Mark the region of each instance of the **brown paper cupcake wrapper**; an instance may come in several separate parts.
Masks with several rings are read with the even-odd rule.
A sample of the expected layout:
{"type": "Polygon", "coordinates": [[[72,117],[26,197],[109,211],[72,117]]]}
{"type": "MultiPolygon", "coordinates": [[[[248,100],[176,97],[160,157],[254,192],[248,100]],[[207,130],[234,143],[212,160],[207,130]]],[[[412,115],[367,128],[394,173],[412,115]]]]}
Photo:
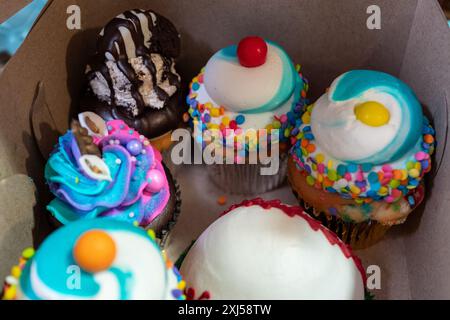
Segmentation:
{"type": "Polygon", "coordinates": [[[224,191],[231,194],[250,195],[258,195],[276,189],[285,183],[287,175],[287,165],[288,155],[283,153],[280,157],[280,165],[278,173],[274,175],[269,175],[265,176],[260,174],[260,169],[267,166],[260,164],[254,164],[210,165],[206,166],[206,169],[212,182],[219,188],[224,191]]]}
{"type": "Polygon", "coordinates": [[[390,228],[390,226],[384,225],[378,222],[371,220],[366,222],[356,223],[346,222],[336,216],[332,216],[323,212],[320,212],[316,210],[310,205],[302,200],[297,193],[293,191],[301,206],[303,207],[304,211],[317,220],[318,220],[325,226],[332,231],[336,233],[339,238],[355,250],[365,249],[379,242],[390,228]]]}
{"type": "Polygon", "coordinates": [[[156,237],[161,249],[164,249],[165,246],[170,233],[176,224],[181,213],[181,192],[180,187],[177,181],[172,178],[173,182],[171,190],[171,194],[175,194],[176,197],[175,202],[174,211],[170,214],[163,214],[159,216],[147,226],[147,230],[151,229],[155,231],[156,237]]]}

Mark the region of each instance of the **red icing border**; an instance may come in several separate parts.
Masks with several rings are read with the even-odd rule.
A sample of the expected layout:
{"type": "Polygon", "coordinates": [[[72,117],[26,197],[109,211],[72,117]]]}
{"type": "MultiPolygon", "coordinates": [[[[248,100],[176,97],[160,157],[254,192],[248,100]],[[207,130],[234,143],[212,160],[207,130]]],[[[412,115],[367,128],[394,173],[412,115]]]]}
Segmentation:
{"type": "Polygon", "coordinates": [[[264,209],[276,208],[281,210],[290,217],[298,216],[306,220],[310,226],[315,231],[321,230],[331,245],[337,245],[347,259],[353,259],[354,262],[362,277],[364,287],[366,287],[366,274],[361,261],[353,252],[350,246],[346,244],[341,240],[339,239],[337,235],[324,226],[321,222],[314,219],[304,212],[303,208],[299,206],[289,206],[284,204],[279,200],[264,200],[261,198],[257,198],[252,200],[245,200],[241,203],[232,206],[219,217],[221,217],[240,207],[244,207],[259,206],[264,209]]]}

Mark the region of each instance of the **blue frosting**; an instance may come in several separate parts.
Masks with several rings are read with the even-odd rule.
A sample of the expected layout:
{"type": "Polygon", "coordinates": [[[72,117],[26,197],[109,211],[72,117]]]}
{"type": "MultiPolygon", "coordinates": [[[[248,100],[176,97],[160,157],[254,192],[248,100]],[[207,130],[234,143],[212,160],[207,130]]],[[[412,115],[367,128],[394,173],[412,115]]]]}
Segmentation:
{"type": "MultiPolygon", "coordinates": [[[[72,289],[67,285],[70,278],[69,266],[77,266],[72,254],[73,247],[80,236],[87,231],[95,229],[109,231],[119,231],[130,232],[143,237],[159,251],[157,244],[147,235],[145,231],[128,223],[118,221],[108,218],[100,218],[102,219],[85,220],[81,220],[59,229],[48,237],[41,246],[33,258],[27,264],[23,271],[20,281],[21,289],[28,299],[37,300],[41,299],[31,286],[30,275],[31,264],[34,263],[37,267],[37,274],[41,282],[54,291],[63,295],[74,296],[86,299],[91,298],[98,294],[100,287],[95,281],[94,274],[81,270],[80,275],[80,289],[72,289]]],[[[117,266],[113,266],[108,270],[116,276],[120,287],[120,297],[124,300],[129,299],[130,286],[135,280],[134,275],[125,270],[121,270],[117,266]]],[[[165,263],[163,258],[161,255],[161,263],[165,263]]]]}
{"type": "Polygon", "coordinates": [[[337,102],[344,101],[359,97],[369,90],[373,90],[391,95],[398,103],[401,109],[402,123],[402,127],[397,134],[393,141],[381,151],[376,154],[364,159],[360,159],[351,162],[360,164],[363,163],[370,163],[374,164],[391,162],[399,159],[416,145],[421,137],[421,133],[423,117],[422,107],[416,96],[410,87],[400,80],[388,74],[381,72],[366,70],[355,70],[346,73],[339,79],[333,91],[330,95],[330,99],[337,102]]]}
{"type": "MultiPolygon", "coordinates": [[[[303,81],[298,74],[293,63],[286,52],[277,44],[267,40],[267,43],[276,48],[282,61],[283,66],[282,79],[278,90],[272,99],[266,103],[253,109],[242,111],[240,113],[249,114],[253,114],[272,111],[285,104],[292,96],[295,91],[299,92],[304,85],[303,81]]],[[[216,57],[234,62],[240,64],[237,55],[237,46],[233,45],[220,50],[216,55],[216,57]]]]}
{"type": "MultiPolygon", "coordinates": [[[[110,171],[113,182],[93,180],[82,173],[76,160],[79,152],[72,131],[60,138],[57,150],[52,154],[45,168],[45,176],[53,192],[57,198],[50,203],[47,208],[63,225],[81,219],[91,219],[102,215],[113,216],[119,220],[142,223],[145,219],[147,223],[150,216],[170,191],[164,188],[158,194],[153,194],[149,202],[144,204],[143,198],[139,196],[145,184],[147,173],[154,163],[154,155],[149,153],[136,156],[139,166],[134,166],[131,162],[129,152],[121,145],[103,145],[103,158],[110,171]],[[138,208],[144,209],[149,208],[149,210],[138,210],[138,208]],[[132,211],[135,216],[129,216],[132,211]]],[[[111,136],[112,139],[119,139],[120,137],[111,136]]],[[[125,146],[127,141],[121,141],[125,146]]]]}

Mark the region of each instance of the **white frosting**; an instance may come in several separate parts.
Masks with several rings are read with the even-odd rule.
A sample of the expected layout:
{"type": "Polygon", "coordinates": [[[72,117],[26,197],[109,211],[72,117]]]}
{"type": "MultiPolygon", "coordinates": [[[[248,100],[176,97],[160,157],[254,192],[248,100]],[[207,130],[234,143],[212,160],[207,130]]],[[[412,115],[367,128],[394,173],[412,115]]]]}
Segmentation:
{"type": "MultiPolygon", "coordinates": [[[[149,44],[152,37],[152,34],[150,30],[149,23],[147,15],[141,12],[136,12],[138,11],[131,10],[132,13],[137,16],[139,20],[142,27],[141,29],[143,33],[145,44],[149,44]]],[[[152,19],[155,19],[155,17],[154,13],[150,13],[152,19]]],[[[152,20],[152,24],[154,25],[154,23],[152,20]]]]}
{"type": "MultiPolygon", "coordinates": [[[[111,92],[109,87],[107,81],[101,73],[97,72],[95,78],[90,81],[90,85],[92,89],[93,92],[98,96],[100,100],[104,101],[110,104],[111,103],[111,99],[110,98],[111,92]]],[[[90,72],[90,68],[91,67],[87,68],[86,72],[90,72]]]]}
{"type": "MultiPolygon", "coordinates": [[[[240,126],[243,130],[253,129],[257,130],[260,129],[264,129],[267,125],[272,124],[274,120],[274,116],[278,117],[286,114],[292,109],[292,105],[296,102],[296,97],[294,92],[290,99],[284,104],[281,107],[269,112],[254,113],[250,114],[245,114],[246,121],[240,126]]],[[[200,89],[196,92],[198,95],[196,99],[199,103],[203,104],[208,103],[212,103],[214,107],[220,107],[221,105],[214,100],[209,95],[204,84],[201,84],[200,89]]],[[[223,117],[227,117],[230,119],[235,119],[241,113],[237,112],[234,112],[227,107],[225,110],[224,115],[220,117],[216,117],[211,119],[211,123],[220,124],[223,117]]]]}
{"type": "Polygon", "coordinates": [[[290,217],[279,209],[274,208],[265,210],[259,206],[239,207],[219,219],[204,232],[191,249],[183,263],[181,271],[184,276],[188,286],[194,288],[198,295],[209,290],[212,299],[332,299],[364,299],[364,286],[360,272],[352,259],[345,257],[339,246],[331,244],[321,231],[314,231],[303,217],[290,217]]]}
{"type": "Polygon", "coordinates": [[[113,239],[116,245],[117,254],[112,266],[124,271],[129,272],[132,276],[133,281],[130,285],[131,300],[154,300],[161,299],[166,296],[166,293],[169,288],[166,287],[167,270],[159,249],[146,238],[129,232],[114,231],[110,231],[109,234],[113,239]]]}
{"type": "Polygon", "coordinates": [[[209,61],[206,66],[205,73],[205,81],[206,89],[212,99],[219,105],[226,107],[228,110],[238,112],[250,109],[254,109],[269,102],[275,95],[280,88],[283,71],[283,64],[280,55],[280,50],[272,45],[268,45],[268,51],[266,63],[258,67],[252,68],[242,67],[236,59],[226,59],[220,56],[221,52],[214,55],[209,61]]]}
{"type": "MultiPolygon", "coordinates": [[[[154,300],[167,299],[174,300],[172,290],[177,288],[178,282],[173,270],[167,270],[166,264],[159,249],[147,238],[141,235],[130,232],[120,231],[108,231],[116,246],[116,256],[110,268],[116,268],[131,275],[129,276],[126,289],[129,295],[130,300],[154,300]]],[[[85,297],[91,300],[120,300],[121,285],[113,272],[108,270],[94,274],[94,279],[99,284],[100,289],[97,295],[93,297],[85,297]]],[[[31,286],[36,294],[43,299],[48,300],[73,300],[80,299],[80,296],[64,294],[54,290],[41,281],[37,271],[37,264],[34,260],[31,265],[30,276],[31,286]]],[[[19,289],[18,295],[18,299],[25,298],[19,289]]]]}
{"type": "Polygon", "coordinates": [[[333,84],[328,93],[324,94],[315,104],[311,117],[311,129],[319,147],[328,154],[337,159],[344,161],[353,161],[368,158],[387,147],[394,139],[401,128],[402,118],[400,106],[393,96],[388,94],[371,90],[366,91],[361,97],[356,98],[345,101],[336,102],[329,98],[340,78],[338,78],[333,84]],[[369,101],[375,101],[384,105],[390,114],[390,120],[386,125],[375,127],[370,126],[363,123],[356,118],[354,111],[355,107],[360,104],[369,101]]]}

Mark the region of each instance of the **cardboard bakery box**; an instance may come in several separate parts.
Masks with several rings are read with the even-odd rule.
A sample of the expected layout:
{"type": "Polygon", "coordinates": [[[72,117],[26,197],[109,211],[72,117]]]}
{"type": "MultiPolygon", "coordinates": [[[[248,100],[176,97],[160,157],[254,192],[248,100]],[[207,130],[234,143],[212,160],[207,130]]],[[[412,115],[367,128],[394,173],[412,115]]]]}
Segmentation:
{"type": "MultiPolygon", "coordinates": [[[[382,242],[369,249],[358,252],[365,266],[379,267],[381,278],[380,283],[372,292],[380,299],[450,299],[450,279],[447,275],[450,256],[450,155],[445,151],[448,138],[448,103],[450,99],[450,33],[443,13],[436,0],[347,0],[343,1],[311,0],[227,0],[182,0],[121,0],[59,0],[50,1],[23,45],[7,65],[0,79],[0,278],[6,276],[23,249],[33,244],[37,247],[49,230],[45,216],[45,207],[51,197],[43,179],[43,169],[47,158],[59,135],[67,130],[70,116],[78,102],[85,65],[89,54],[93,52],[96,36],[105,23],[122,11],[135,8],[152,9],[171,19],[182,34],[182,54],[177,66],[186,85],[215,51],[248,35],[256,34],[279,42],[297,63],[302,63],[304,73],[311,82],[311,101],[320,96],[335,77],[349,69],[362,68],[381,70],[401,78],[414,89],[436,127],[438,144],[433,173],[427,181],[429,189],[425,203],[401,226],[394,228],[382,242]]],[[[176,178],[181,185],[183,203],[181,216],[167,244],[167,252],[174,260],[225,208],[217,205],[217,197],[224,194],[210,184],[201,166],[184,166],[174,169],[176,178]]],[[[286,186],[261,197],[278,199],[294,204],[296,200],[286,186]]],[[[228,195],[228,204],[241,201],[242,197],[228,195]]]]}
{"type": "Polygon", "coordinates": [[[31,0],[16,0],[12,1],[8,0],[1,0],[0,3],[0,23],[2,23],[15,13],[17,12],[31,2],[31,0]]]}

